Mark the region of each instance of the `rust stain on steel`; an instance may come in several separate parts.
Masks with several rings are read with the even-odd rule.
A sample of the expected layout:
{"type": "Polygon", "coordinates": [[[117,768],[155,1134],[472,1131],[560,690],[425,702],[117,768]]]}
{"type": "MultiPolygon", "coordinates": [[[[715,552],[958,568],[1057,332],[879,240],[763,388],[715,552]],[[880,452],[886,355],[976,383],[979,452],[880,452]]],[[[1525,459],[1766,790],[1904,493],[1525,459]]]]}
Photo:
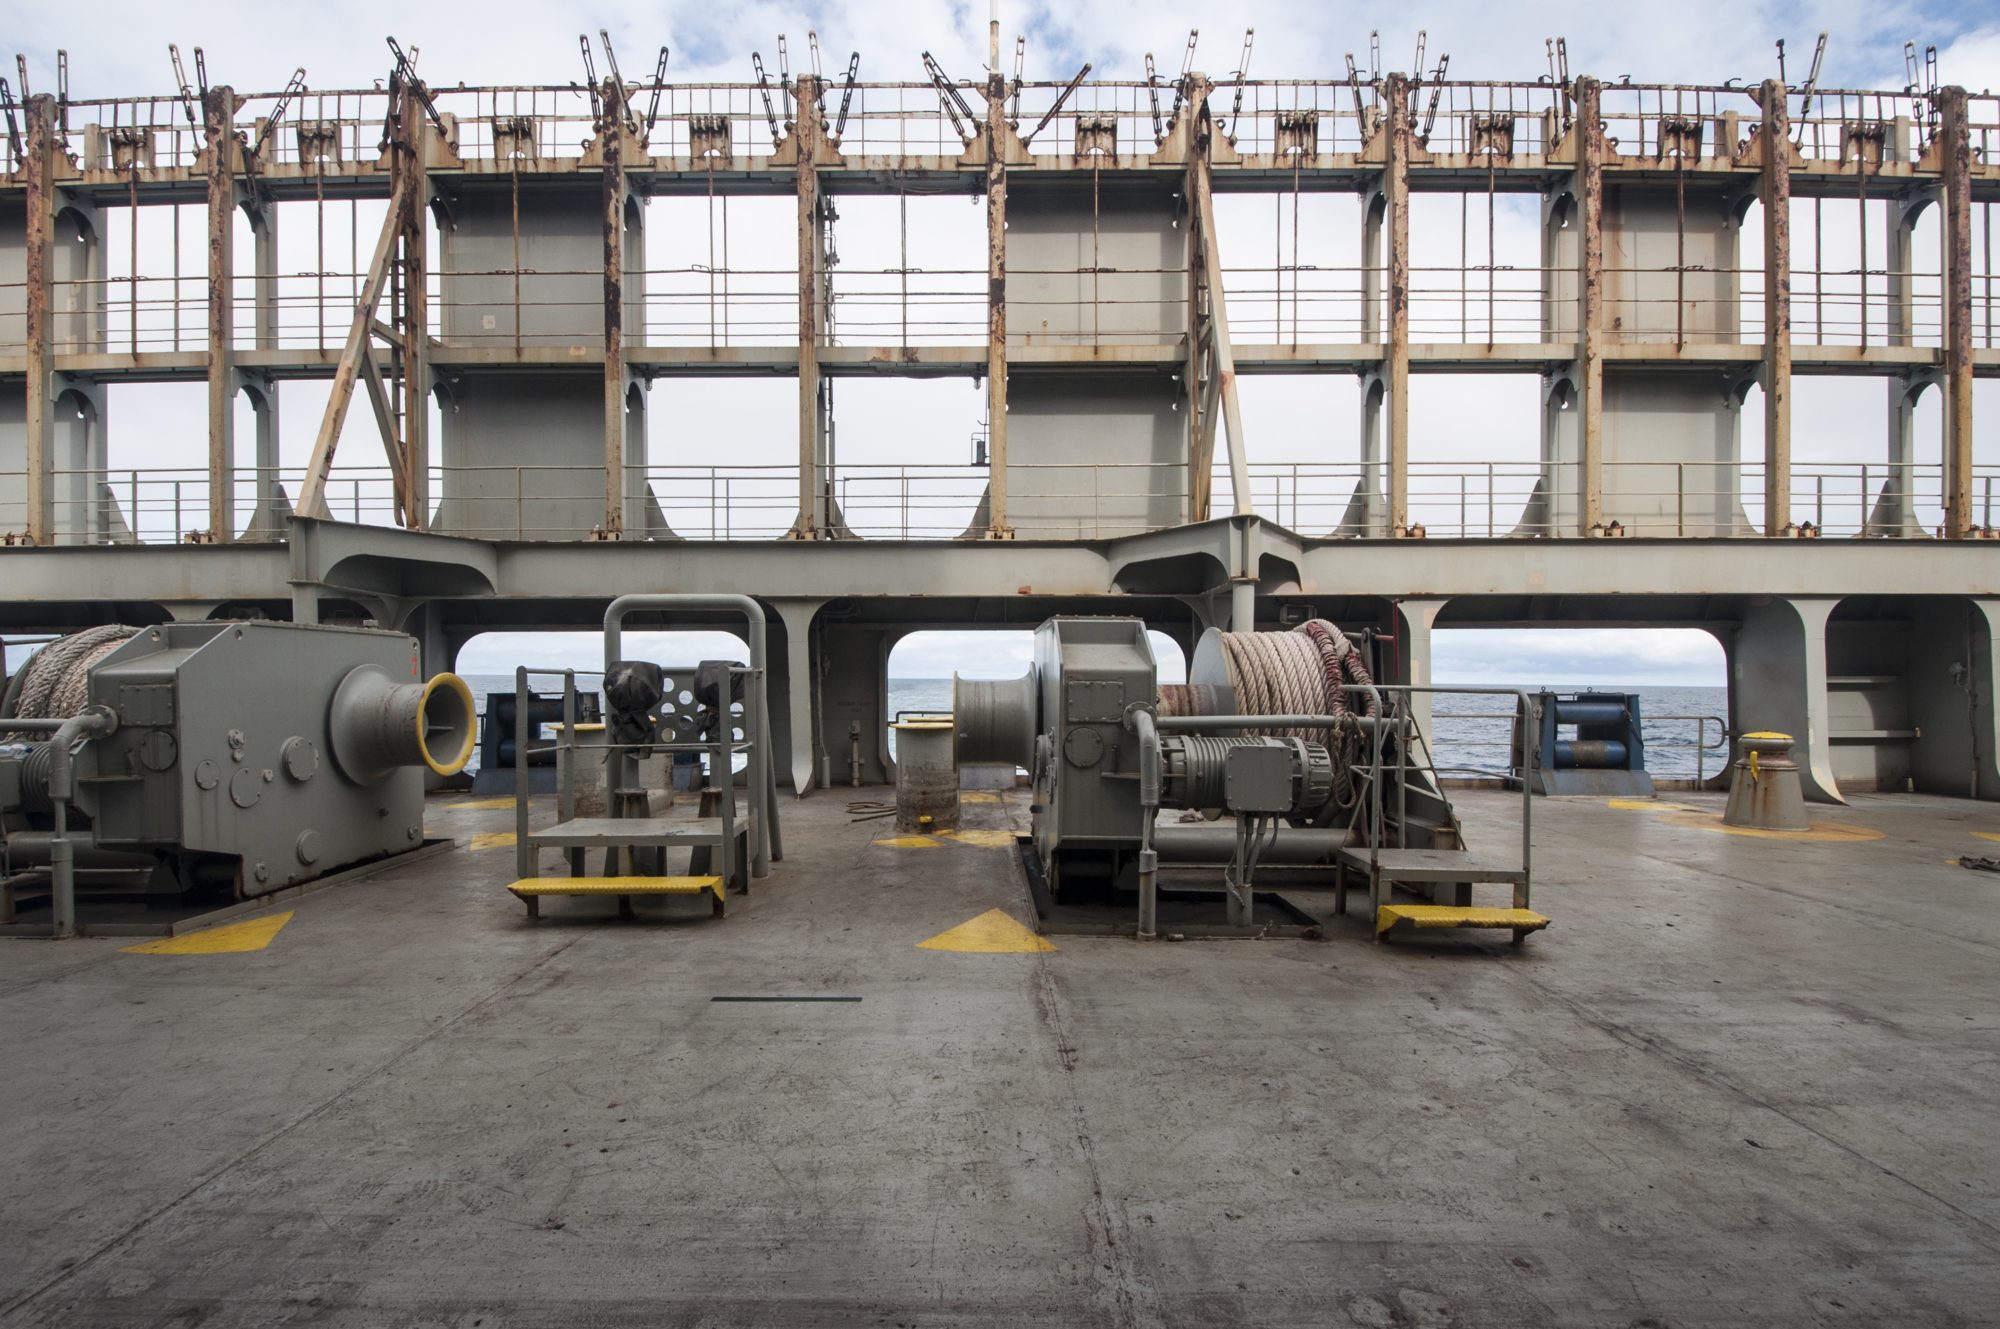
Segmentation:
{"type": "Polygon", "coordinates": [[[1790,125],[1787,91],[1782,83],[1767,79],[1758,94],[1762,109],[1761,142],[1765,240],[1765,535],[1780,536],[1790,527],[1792,326],[1791,322],[1790,215],[1791,194],[1790,125]]]}
{"type": "Polygon", "coordinates": [[[53,98],[43,94],[26,98],[25,191],[26,213],[25,259],[26,294],[27,384],[24,421],[27,431],[25,462],[28,482],[27,537],[32,544],[50,543],[53,533],[53,479],[48,451],[50,428],[50,289],[53,273],[54,184],[51,177],[53,98]]]}
{"type": "Polygon", "coordinates": [[[1603,163],[1605,143],[1601,109],[1601,86],[1595,78],[1579,77],[1575,84],[1575,132],[1579,133],[1576,182],[1580,259],[1578,334],[1581,361],[1579,451],[1581,462],[1579,521],[1580,534],[1602,520],[1602,439],[1603,349],[1600,339],[1603,317],[1603,163]]]}
{"type": "Polygon", "coordinates": [[[208,475],[209,483],[208,520],[210,537],[222,543],[233,539],[234,408],[230,342],[233,326],[233,225],[236,199],[232,156],[235,137],[233,119],[238,100],[228,86],[217,86],[205,92],[203,105],[206,146],[207,210],[208,475]]]}
{"type": "Polygon", "coordinates": [[[625,184],[623,160],[624,136],[622,89],[616,79],[605,80],[601,119],[597,127],[602,153],[604,356],[604,389],[605,507],[602,525],[603,539],[614,540],[622,537],[625,453],[623,431],[624,405],[622,261],[625,184]]]}
{"type": "Polygon", "coordinates": [[[1945,295],[1945,403],[1946,537],[1961,540],[1972,535],[1972,498],[1974,350],[1971,311],[1971,148],[1966,91],[1953,86],[1939,91],[1939,157],[1943,174],[1945,295]]]}

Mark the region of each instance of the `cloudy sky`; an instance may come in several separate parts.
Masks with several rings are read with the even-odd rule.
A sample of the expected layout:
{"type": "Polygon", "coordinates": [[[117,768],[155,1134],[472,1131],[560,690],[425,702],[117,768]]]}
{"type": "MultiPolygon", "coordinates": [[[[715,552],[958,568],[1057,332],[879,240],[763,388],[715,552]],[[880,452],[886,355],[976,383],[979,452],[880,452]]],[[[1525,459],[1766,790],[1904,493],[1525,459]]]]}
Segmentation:
{"type": "MultiPolygon", "coordinates": [[[[617,6],[517,0],[461,5],[360,0],[287,6],[219,0],[195,7],[99,0],[83,12],[46,4],[12,6],[1,42],[24,53],[36,91],[52,90],[57,47],[67,49],[73,97],[172,93],[167,43],[204,48],[210,82],[274,90],[301,64],[312,87],[369,87],[387,73],[386,35],[421,51],[420,70],[433,85],[580,81],[577,34],[608,28],[628,78],[644,77],[662,43],[673,49],[669,80],[748,79],[753,49],[772,62],[777,34],[788,34],[795,71],[805,64],[806,32],[816,32],[831,73],[859,50],[863,79],[919,79],[925,49],[956,77],[979,77],[985,60],[987,5],[886,0],[840,4],[679,0],[617,6]]],[[[1571,71],[1639,81],[1756,81],[1777,74],[1774,42],[1783,37],[1796,81],[1821,30],[1831,34],[1822,85],[1901,88],[1905,41],[1938,47],[1942,81],[2000,88],[2000,13],[1986,2],[1685,0],[1673,6],[1455,3],[1394,6],[1157,0],[1090,3],[1006,0],[999,11],[1009,67],[1015,36],[1025,36],[1030,77],[1066,77],[1087,60],[1101,77],[1140,77],[1149,50],[1172,73],[1193,29],[1202,29],[1194,66],[1220,76],[1237,67],[1245,27],[1257,30],[1250,74],[1268,78],[1337,76],[1379,28],[1385,68],[1409,68],[1422,29],[1431,63],[1447,52],[1454,79],[1524,79],[1546,71],[1545,37],[1566,37],[1571,71]]],[[[1720,681],[1721,653],[1701,633],[1543,634],[1440,644],[1439,674],[1502,673],[1520,681],[1720,681]]],[[[655,463],[706,459],[721,445],[733,462],[781,465],[795,457],[795,396],[787,381],[663,382],[652,394],[655,463]]],[[[966,461],[982,412],[978,385],[950,380],[841,382],[835,401],[843,462],[966,461]]],[[[1412,454],[1415,461],[1529,463],[1537,456],[1536,382],[1529,376],[1420,379],[1413,403],[1412,454]]],[[[1357,455],[1358,390],[1351,377],[1245,379],[1242,391],[1250,458],[1260,462],[1352,461],[1357,455]]],[[[963,200],[924,200],[906,240],[889,199],[847,202],[835,237],[849,266],[977,267],[982,261],[982,214],[963,200]]],[[[1256,264],[1297,243],[1302,260],[1352,265],[1358,228],[1352,199],[1310,199],[1295,234],[1283,199],[1227,200],[1222,229],[1227,263],[1256,264]]],[[[111,395],[112,467],[200,464],[200,386],[121,387],[111,395]]],[[[1880,459],[1885,391],[1877,381],[1806,380],[1795,388],[1795,449],[1802,463],[1880,459]]],[[[655,203],[648,212],[654,263],[706,253],[706,210],[655,203]]],[[[323,385],[286,385],[282,433],[285,464],[302,462],[324,404],[323,385]]],[[[1494,221],[1498,261],[1538,261],[1534,200],[1501,200],[1494,221]]],[[[1018,648],[938,642],[935,655],[899,657],[899,672],[934,675],[947,657],[1010,668],[1018,648]]],[[[742,209],[731,222],[740,245],[789,245],[789,203],[765,220],[742,209]]],[[[344,438],[343,465],[380,465],[366,410],[353,412],[344,438]]],[[[1980,461],[2000,460],[2000,394],[1982,383],[1980,461]]],[[[1457,208],[1449,218],[1417,216],[1418,241],[1457,250],[1457,208]]],[[[318,260],[287,230],[286,267],[305,272],[318,260]]],[[[105,239],[114,277],[129,269],[115,218],[105,239]]],[[[1935,401],[1919,419],[1919,447],[1937,455],[1935,401]]],[[[142,271],[163,263],[163,238],[142,232],[142,271]]],[[[181,241],[196,271],[201,226],[191,219],[181,241]]],[[[1761,448],[1761,422],[1746,410],[1745,454],[1761,448]]],[[[469,669],[503,663],[491,649],[468,660],[469,669]]],[[[376,221],[356,218],[364,238],[376,221]]]]}

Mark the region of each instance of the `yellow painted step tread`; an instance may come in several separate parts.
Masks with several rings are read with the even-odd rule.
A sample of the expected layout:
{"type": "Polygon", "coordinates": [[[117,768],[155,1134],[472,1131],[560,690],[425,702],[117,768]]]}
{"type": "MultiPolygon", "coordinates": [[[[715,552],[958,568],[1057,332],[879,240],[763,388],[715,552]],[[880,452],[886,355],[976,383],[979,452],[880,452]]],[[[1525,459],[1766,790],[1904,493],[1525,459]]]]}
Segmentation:
{"type": "Polygon", "coordinates": [[[722,894],[722,879],[718,876],[620,876],[616,877],[558,877],[522,879],[509,886],[508,890],[519,898],[534,896],[670,895],[693,895],[708,891],[720,898],[722,894]]]}
{"type": "Polygon", "coordinates": [[[1546,927],[1551,920],[1529,909],[1497,907],[1462,907],[1431,905],[1393,904],[1378,907],[1377,933],[1386,932],[1398,922],[1406,922],[1418,928],[1505,928],[1536,929],[1546,927]]]}

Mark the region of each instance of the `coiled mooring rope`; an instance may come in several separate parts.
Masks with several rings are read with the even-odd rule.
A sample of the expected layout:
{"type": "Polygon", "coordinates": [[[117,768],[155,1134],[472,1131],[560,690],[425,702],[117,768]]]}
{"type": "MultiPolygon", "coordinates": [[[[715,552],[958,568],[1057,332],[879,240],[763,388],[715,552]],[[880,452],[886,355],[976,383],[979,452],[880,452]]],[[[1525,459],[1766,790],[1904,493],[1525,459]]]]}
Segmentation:
{"type": "Polygon", "coordinates": [[[1290,633],[1219,633],[1235,691],[1236,712],[1240,715],[1328,714],[1337,718],[1331,727],[1297,727],[1264,731],[1324,744],[1329,750],[1334,768],[1334,805],[1350,807],[1355,796],[1353,768],[1364,759],[1365,742],[1359,725],[1349,718],[1357,713],[1375,715],[1376,701],[1372,694],[1362,694],[1358,705],[1345,690],[1348,684],[1372,685],[1373,679],[1358,648],[1333,623],[1313,618],[1290,633]]]}
{"type": "MultiPolygon", "coordinates": [[[[1235,689],[1238,715],[1326,714],[1343,717],[1353,711],[1373,714],[1374,698],[1365,696],[1359,706],[1353,704],[1344,688],[1349,684],[1372,684],[1372,678],[1357,648],[1334,624],[1315,618],[1290,633],[1223,633],[1219,636],[1235,689]]],[[[1325,731],[1316,727],[1280,730],[1281,736],[1320,741],[1325,731]]]]}
{"type": "MultiPolygon", "coordinates": [[[[104,625],[56,639],[30,657],[8,689],[4,717],[28,719],[59,719],[77,715],[88,702],[88,676],[91,668],[141,629],[122,625],[104,625]]],[[[17,737],[38,739],[46,736],[22,734],[17,737]]]]}

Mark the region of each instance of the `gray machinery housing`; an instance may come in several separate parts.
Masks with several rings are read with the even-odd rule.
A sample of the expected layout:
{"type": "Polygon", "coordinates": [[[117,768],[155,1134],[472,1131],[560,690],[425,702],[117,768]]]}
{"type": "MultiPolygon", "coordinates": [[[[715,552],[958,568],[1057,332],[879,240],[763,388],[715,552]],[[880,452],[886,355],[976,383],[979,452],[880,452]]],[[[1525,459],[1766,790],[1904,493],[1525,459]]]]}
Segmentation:
{"type": "Polygon", "coordinates": [[[1251,718],[1240,710],[1223,635],[1212,630],[1198,644],[1188,687],[1167,689],[1176,704],[1164,705],[1145,625],[1135,618],[1056,618],[1037,630],[1033,667],[1020,680],[954,680],[959,761],[1011,761],[1033,773],[1033,848],[1043,883],[1056,901],[1118,901],[1136,892],[1143,935],[1157,863],[1227,864],[1225,901],[1231,926],[1250,923],[1252,873],[1260,863],[1333,869],[1339,850],[1367,838],[1405,848],[1460,849],[1458,822],[1434,779],[1407,759],[1410,729],[1394,697],[1371,687],[1367,715],[1358,704],[1340,725],[1291,723],[1264,711],[1256,727],[1228,722],[1251,718]],[[1197,810],[1234,818],[1230,823],[1153,827],[1161,807],[1197,810]]]}
{"type": "MultiPolygon", "coordinates": [[[[248,897],[307,881],[359,862],[412,849],[422,842],[426,771],[453,775],[473,750],[474,704],[469,689],[455,674],[421,678],[418,641],[396,632],[271,622],[165,623],[142,629],[88,669],[86,711],[97,710],[104,731],[74,755],[74,805],[68,822],[81,869],[152,865],[147,894],[174,897],[211,893],[248,897]]],[[[37,733],[0,749],[0,818],[12,870],[47,862],[49,744],[37,733]]]]}

